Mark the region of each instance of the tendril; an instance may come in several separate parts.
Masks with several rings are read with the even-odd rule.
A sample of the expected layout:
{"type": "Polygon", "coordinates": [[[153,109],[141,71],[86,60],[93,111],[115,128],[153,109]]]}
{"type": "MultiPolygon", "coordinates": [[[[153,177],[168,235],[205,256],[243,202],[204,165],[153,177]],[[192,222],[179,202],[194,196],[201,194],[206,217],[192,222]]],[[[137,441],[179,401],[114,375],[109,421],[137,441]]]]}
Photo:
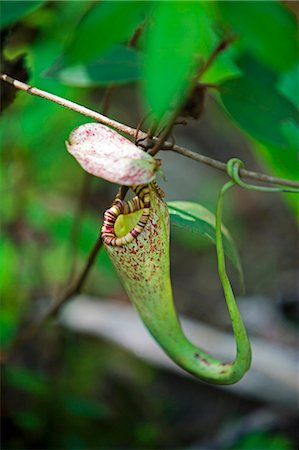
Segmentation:
{"type": "Polygon", "coordinates": [[[299,188],[294,188],[282,186],[276,186],[272,187],[264,186],[253,185],[245,182],[240,178],[240,169],[244,169],[244,162],[237,158],[231,158],[227,163],[227,172],[230,177],[237,185],[246,189],[264,192],[278,192],[295,193],[299,194],[299,188]]]}

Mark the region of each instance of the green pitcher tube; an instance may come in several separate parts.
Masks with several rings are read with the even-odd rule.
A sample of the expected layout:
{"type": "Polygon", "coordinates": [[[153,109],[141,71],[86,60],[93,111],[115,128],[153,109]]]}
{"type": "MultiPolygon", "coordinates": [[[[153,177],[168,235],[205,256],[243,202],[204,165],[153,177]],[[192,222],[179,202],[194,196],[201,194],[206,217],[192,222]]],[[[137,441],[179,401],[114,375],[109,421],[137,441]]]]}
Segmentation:
{"type": "Polygon", "coordinates": [[[232,384],[240,380],[249,368],[251,360],[251,353],[250,344],[228,280],[224,280],[224,291],[236,341],[237,351],[235,360],[230,363],[223,362],[213,357],[189,341],[184,334],[174,306],[170,274],[170,259],[169,250],[170,228],[168,208],[165,202],[161,198],[155,185],[151,184],[147,186],[146,195],[140,201],[140,210],[133,211],[138,203],[136,199],[133,207],[124,207],[125,202],[118,201],[115,207],[109,210],[103,225],[102,234],[105,247],[119,275],[123,285],[130,299],[134,305],[148,330],[170,358],[186,371],[205,381],[216,384],[232,384]],[[123,236],[130,236],[131,243],[122,242],[123,236]],[[113,234],[118,239],[117,246],[112,239],[113,234]],[[134,223],[138,224],[134,233],[134,223]],[[106,240],[107,230],[110,238],[106,240]]]}

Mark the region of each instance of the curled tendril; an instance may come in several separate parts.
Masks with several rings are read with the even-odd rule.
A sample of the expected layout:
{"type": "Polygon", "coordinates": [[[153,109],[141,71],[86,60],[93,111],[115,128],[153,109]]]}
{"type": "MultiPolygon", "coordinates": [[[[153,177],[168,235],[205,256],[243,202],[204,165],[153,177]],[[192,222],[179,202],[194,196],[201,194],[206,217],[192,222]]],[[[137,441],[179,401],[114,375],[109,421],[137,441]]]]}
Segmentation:
{"type": "Polygon", "coordinates": [[[274,192],[299,193],[299,189],[297,188],[286,187],[278,186],[271,187],[267,186],[260,186],[249,184],[240,179],[240,169],[244,168],[244,162],[237,158],[231,158],[227,163],[227,172],[230,177],[234,182],[236,184],[246,189],[264,192],[274,192]]]}

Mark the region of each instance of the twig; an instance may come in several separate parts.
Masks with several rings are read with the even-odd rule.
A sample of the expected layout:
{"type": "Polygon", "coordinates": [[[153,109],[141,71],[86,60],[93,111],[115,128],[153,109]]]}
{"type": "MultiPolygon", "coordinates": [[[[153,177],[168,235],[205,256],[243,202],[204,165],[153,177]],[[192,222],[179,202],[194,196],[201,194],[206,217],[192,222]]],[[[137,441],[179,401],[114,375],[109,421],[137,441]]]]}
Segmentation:
{"type": "MultiPolygon", "coordinates": [[[[196,153],[190,150],[183,147],[177,145],[173,145],[168,142],[161,150],[170,150],[189,158],[209,166],[218,170],[226,172],[227,170],[227,164],[201,154],[196,153]]],[[[259,172],[252,171],[245,169],[240,169],[240,173],[243,178],[247,178],[263,182],[274,184],[299,188],[299,182],[293,180],[285,179],[277,177],[270,176],[259,172]]]]}
{"type": "Polygon", "coordinates": [[[57,298],[38,322],[32,324],[16,337],[13,343],[9,346],[8,350],[1,351],[0,358],[1,363],[5,363],[18,347],[25,342],[35,337],[43,328],[48,319],[55,316],[65,302],[80,292],[98,253],[102,245],[101,235],[100,234],[90,253],[84,268],[80,275],[74,283],[69,286],[61,296],[57,298]]]}
{"type": "Polygon", "coordinates": [[[118,194],[117,192],[116,198],[121,199],[119,200],[124,200],[124,199],[126,195],[129,190],[129,187],[124,185],[122,185],[119,189],[118,194]]]}
{"type": "Polygon", "coordinates": [[[224,39],[220,42],[208,58],[199,71],[198,75],[198,79],[205,73],[215,60],[222,51],[223,51],[232,43],[237,39],[237,35],[234,35],[224,39]]]}
{"type": "Polygon", "coordinates": [[[69,286],[61,296],[56,299],[43,316],[37,323],[31,325],[20,337],[14,344],[14,347],[18,342],[23,342],[34,337],[42,328],[49,318],[54,317],[60,309],[65,302],[80,292],[84,284],[89,273],[90,269],[93,265],[97,255],[99,251],[102,246],[102,240],[100,234],[92,249],[90,253],[84,268],[80,275],[74,283],[69,286]]]}
{"type": "Polygon", "coordinates": [[[107,114],[111,103],[112,95],[116,87],[116,85],[109,85],[105,91],[105,93],[102,102],[102,108],[103,114],[107,114]]]}
{"type": "Polygon", "coordinates": [[[147,135],[148,139],[152,139],[158,127],[158,124],[154,122],[154,123],[151,124],[148,130],[147,135]]]}
{"type": "Polygon", "coordinates": [[[129,46],[133,48],[135,47],[139,38],[143,31],[145,26],[145,22],[143,21],[138,25],[128,43],[128,47],[129,46]]]}
{"type": "Polygon", "coordinates": [[[72,280],[76,267],[76,262],[78,250],[78,247],[77,243],[79,238],[81,227],[81,223],[86,207],[86,201],[89,196],[90,191],[92,182],[92,177],[88,172],[84,172],[79,196],[74,214],[73,223],[71,231],[70,242],[70,256],[71,266],[68,278],[68,284],[72,280]]]}
{"type": "Polygon", "coordinates": [[[96,112],[74,102],[39,89],[31,86],[27,84],[14,79],[5,74],[1,74],[1,79],[6,82],[12,85],[16,88],[24,91],[32,95],[44,98],[44,99],[49,100],[74,111],[91,118],[103,124],[110,126],[119,130],[131,136],[135,136],[135,129],[114,120],[109,118],[102,114],[96,112]]]}
{"type": "MultiPolygon", "coordinates": [[[[1,74],[0,78],[19,89],[27,92],[30,94],[39,96],[73,110],[93,119],[125,133],[131,136],[135,136],[137,130],[133,128],[109,118],[101,114],[70,101],[30,86],[14,79],[5,74],[1,74]]],[[[167,142],[163,145],[162,150],[171,150],[184,156],[195,160],[212,167],[226,172],[226,164],[222,162],[205,156],[191,151],[183,147],[167,142]]],[[[262,181],[268,183],[294,187],[299,187],[299,182],[281,178],[269,176],[265,174],[244,169],[241,169],[240,173],[242,177],[262,181]]],[[[140,138],[145,140],[147,138],[147,134],[140,130],[139,132],[140,138]]],[[[149,141],[149,145],[158,140],[158,138],[156,137],[149,141]]]]}
{"type": "Polygon", "coordinates": [[[173,114],[171,119],[168,124],[162,132],[158,139],[155,143],[153,147],[149,152],[150,155],[155,156],[163,146],[167,138],[168,138],[175,123],[177,116],[178,113],[176,112],[177,113],[173,114]]]}

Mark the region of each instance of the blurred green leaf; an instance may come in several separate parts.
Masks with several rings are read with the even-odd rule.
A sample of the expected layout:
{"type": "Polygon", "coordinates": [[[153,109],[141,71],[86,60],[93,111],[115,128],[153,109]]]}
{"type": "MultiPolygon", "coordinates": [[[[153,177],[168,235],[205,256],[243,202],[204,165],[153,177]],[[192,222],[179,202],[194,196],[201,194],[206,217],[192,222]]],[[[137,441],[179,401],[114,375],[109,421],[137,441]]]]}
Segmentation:
{"type": "Polygon", "coordinates": [[[39,396],[45,394],[47,391],[48,386],[47,381],[43,376],[26,368],[22,367],[11,366],[7,366],[5,370],[5,380],[9,385],[28,393],[33,394],[39,396]]]}
{"type": "Polygon", "coordinates": [[[46,75],[57,79],[63,83],[68,85],[82,87],[98,86],[110,84],[122,84],[132,82],[138,80],[140,77],[141,66],[140,55],[136,50],[122,45],[116,45],[108,50],[100,59],[89,62],[90,63],[76,65],[59,69],[50,69],[46,75]]]}
{"type": "Polygon", "coordinates": [[[287,437],[282,434],[276,433],[272,433],[261,431],[262,432],[257,431],[248,434],[240,438],[236,444],[229,449],[234,450],[258,450],[256,449],[265,450],[292,450],[293,446],[291,442],[287,437]]]}
{"type": "MultiPolygon", "coordinates": [[[[48,233],[51,238],[61,245],[61,244],[69,242],[71,235],[71,231],[74,218],[72,210],[67,211],[63,208],[54,208],[50,201],[49,204],[47,202],[43,203],[41,199],[36,198],[27,204],[26,215],[29,224],[34,227],[48,233]]],[[[100,227],[100,223],[95,216],[87,213],[82,222],[82,237],[78,243],[79,249],[83,254],[87,254],[97,237],[100,227]]]]}
{"type": "MultiPolygon", "coordinates": [[[[241,75],[241,72],[235,63],[234,60],[238,53],[236,51],[236,45],[230,44],[222,51],[218,53],[212,64],[208,67],[200,77],[200,81],[206,83],[220,83],[225,80],[237,77],[241,75]]],[[[201,5],[203,9],[200,20],[200,29],[202,30],[201,34],[199,52],[201,58],[206,62],[211,55],[223,40],[228,38],[228,33],[220,33],[214,17],[209,8],[212,2],[202,2],[201,5]]]]}
{"type": "MultiPolygon", "coordinates": [[[[286,142],[286,146],[283,150],[281,147],[268,145],[263,145],[255,141],[251,146],[255,154],[262,162],[265,165],[270,169],[273,174],[279,177],[295,180],[299,180],[298,161],[299,126],[290,121],[282,125],[282,132],[286,142]]],[[[282,194],[283,198],[287,199],[295,214],[298,214],[298,199],[296,195],[292,194],[282,194]]]]}
{"type": "Polygon", "coordinates": [[[1,304],[0,327],[0,345],[3,346],[9,345],[14,338],[16,334],[21,315],[26,307],[26,293],[24,288],[21,290],[19,286],[21,276],[19,269],[20,248],[15,245],[9,238],[5,237],[2,232],[0,246],[0,279],[1,287],[0,294],[1,304]]]}
{"type": "Polygon", "coordinates": [[[199,2],[170,1],[172,2],[158,2],[153,19],[147,31],[146,50],[144,70],[144,94],[149,107],[156,119],[160,120],[170,108],[175,109],[183,102],[190,86],[190,82],[195,74],[195,70],[199,63],[198,52],[204,31],[201,24],[201,18],[204,13],[199,2]]]}
{"type": "Polygon", "coordinates": [[[22,411],[17,411],[14,415],[14,419],[17,424],[22,428],[29,430],[36,430],[41,428],[43,424],[43,422],[39,416],[39,415],[29,410],[26,410],[22,411]]]}
{"type": "MultiPolygon", "coordinates": [[[[67,90],[58,83],[48,79],[44,79],[42,75],[65,50],[65,49],[77,31],[78,25],[94,3],[92,0],[71,2],[64,1],[48,4],[48,8],[44,8],[36,13],[30,16],[27,21],[29,25],[35,27],[39,30],[38,39],[36,39],[28,45],[27,50],[28,54],[27,61],[30,68],[31,78],[31,82],[46,90],[65,97],[67,90]]],[[[77,94],[72,93],[72,99],[77,94]]]]}
{"type": "Polygon", "coordinates": [[[93,58],[101,55],[114,44],[122,43],[129,40],[135,29],[143,20],[150,6],[150,2],[134,1],[101,1],[100,4],[96,3],[82,21],[79,26],[67,52],[67,60],[70,65],[89,61],[93,58]]]}
{"type": "Polygon", "coordinates": [[[54,245],[53,245],[47,249],[42,258],[40,262],[40,267],[42,270],[47,283],[51,286],[63,284],[68,277],[70,268],[69,247],[66,242],[54,245]]]}
{"type": "MultiPolygon", "coordinates": [[[[172,224],[203,237],[207,238],[215,244],[216,240],[215,225],[216,220],[214,214],[198,203],[181,201],[173,201],[171,202],[167,202],[168,207],[172,224]]],[[[227,229],[222,225],[223,248],[225,253],[239,273],[241,285],[243,286],[243,273],[240,259],[238,251],[227,229]]]]}
{"type": "Polygon", "coordinates": [[[157,444],[158,438],[162,431],[161,430],[157,424],[154,424],[147,422],[143,423],[140,423],[136,428],[135,433],[135,437],[136,441],[141,447],[142,448],[156,448],[157,444]]]}
{"type": "Polygon", "coordinates": [[[17,264],[18,258],[18,254],[17,249],[14,245],[9,238],[5,238],[2,232],[1,236],[0,247],[0,273],[1,287],[0,296],[2,300],[4,296],[6,296],[12,291],[13,296],[15,291],[13,288],[15,272],[17,264]]]}
{"type": "Polygon", "coordinates": [[[6,346],[10,344],[13,340],[16,334],[17,330],[17,326],[18,318],[14,315],[12,311],[6,311],[1,308],[0,323],[0,346],[6,346]]]}
{"type": "MultiPolygon", "coordinates": [[[[48,283],[60,283],[68,276],[70,264],[69,257],[71,232],[73,224],[73,210],[66,210],[61,204],[61,208],[55,208],[55,199],[46,199],[34,198],[26,204],[26,219],[32,228],[47,234],[51,240],[51,245],[44,248],[42,260],[40,261],[39,266],[44,272],[46,279],[48,283]]],[[[90,286],[95,294],[109,295],[119,289],[120,284],[113,265],[104,248],[97,255],[96,263],[100,270],[92,273],[90,279],[90,286]]],[[[86,212],[84,218],[81,223],[81,231],[77,243],[79,264],[83,265],[97,238],[101,227],[101,221],[93,214],[86,212]]]]}
{"type": "Polygon", "coordinates": [[[223,20],[231,25],[233,31],[239,34],[240,44],[245,50],[249,50],[254,55],[262,62],[267,64],[274,69],[280,71],[284,71],[290,68],[298,62],[297,26],[295,17],[286,8],[282,3],[275,1],[242,1],[237,2],[223,1],[218,1],[217,5],[223,20]]]}
{"type": "Polygon", "coordinates": [[[222,84],[220,93],[223,104],[233,120],[245,131],[251,136],[263,143],[286,148],[286,140],[282,130],[282,125],[290,120],[298,121],[298,113],[293,104],[278,91],[275,85],[276,79],[276,75],[252,58],[243,57],[240,65],[245,74],[240,78],[228,81],[222,84]]]}
{"type": "MultiPolygon", "coordinates": [[[[200,81],[204,83],[221,83],[226,80],[238,77],[242,74],[240,70],[235,63],[233,59],[233,53],[230,48],[219,54],[216,59],[200,78],[200,81]]],[[[207,30],[208,32],[211,30],[207,30]]],[[[211,54],[211,52],[208,53],[211,54]]]]}
{"type": "Polygon", "coordinates": [[[292,102],[297,109],[299,109],[299,64],[298,64],[288,72],[283,75],[279,82],[278,88],[280,92],[284,94],[290,102],[292,102]]]}
{"type": "MultiPolygon", "coordinates": [[[[298,179],[298,144],[299,140],[298,113],[295,106],[297,87],[295,68],[282,77],[245,53],[238,63],[244,73],[242,79],[229,81],[222,85],[221,100],[233,120],[246,132],[251,136],[251,147],[257,156],[271,171],[276,176],[294,180],[298,179]]],[[[291,194],[284,194],[283,198],[287,198],[292,207],[296,208],[296,197],[291,194]]]]}
{"type": "Polygon", "coordinates": [[[105,404],[97,401],[97,402],[76,396],[72,395],[68,395],[64,400],[64,406],[67,412],[75,415],[82,416],[86,417],[90,419],[101,419],[107,416],[108,412],[107,408],[105,404]]]}
{"type": "Polygon", "coordinates": [[[89,448],[89,447],[86,441],[76,434],[74,433],[68,433],[66,436],[62,437],[63,448],[72,450],[75,449],[85,449],[89,448]]]}
{"type": "Polygon", "coordinates": [[[44,0],[36,0],[32,1],[26,0],[19,1],[7,0],[2,0],[0,7],[0,24],[1,28],[12,24],[17,21],[21,19],[28,14],[39,7],[44,3],[44,0]]]}

